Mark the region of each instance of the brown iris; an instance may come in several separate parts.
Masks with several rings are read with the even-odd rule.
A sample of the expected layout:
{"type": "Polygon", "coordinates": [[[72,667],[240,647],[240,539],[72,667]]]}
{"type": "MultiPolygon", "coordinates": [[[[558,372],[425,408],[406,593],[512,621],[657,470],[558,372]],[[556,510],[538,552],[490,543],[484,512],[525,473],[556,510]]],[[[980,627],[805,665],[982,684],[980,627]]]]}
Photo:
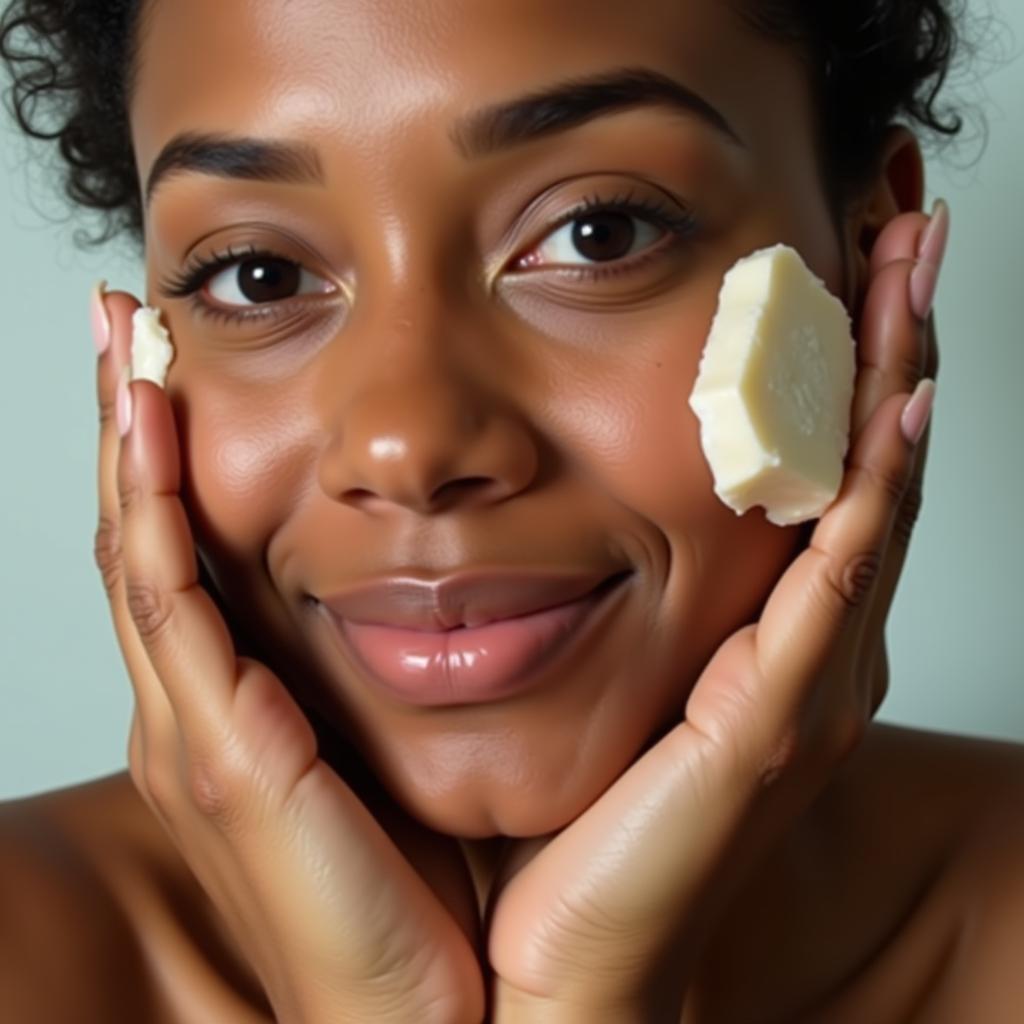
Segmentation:
{"type": "Polygon", "coordinates": [[[297,294],[301,281],[301,269],[299,265],[284,259],[264,257],[245,261],[239,264],[237,272],[237,283],[239,291],[248,300],[254,303],[274,302],[290,298],[297,294]]]}
{"type": "Polygon", "coordinates": [[[633,218],[625,214],[608,211],[591,214],[578,218],[574,223],[572,242],[580,254],[593,261],[610,261],[620,259],[629,253],[635,241],[636,233],[633,218]]]}

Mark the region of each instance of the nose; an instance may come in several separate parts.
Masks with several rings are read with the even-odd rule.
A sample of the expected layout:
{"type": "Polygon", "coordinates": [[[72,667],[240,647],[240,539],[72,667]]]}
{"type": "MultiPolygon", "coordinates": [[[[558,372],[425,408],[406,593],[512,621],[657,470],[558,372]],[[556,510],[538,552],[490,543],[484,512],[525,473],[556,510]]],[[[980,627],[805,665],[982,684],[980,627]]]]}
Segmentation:
{"type": "MultiPolygon", "coordinates": [[[[457,348],[410,316],[391,328],[384,344],[368,339],[355,343],[365,349],[356,366],[351,360],[328,375],[332,380],[345,381],[345,398],[334,395],[330,438],[320,457],[319,483],[329,498],[378,514],[392,506],[427,514],[500,502],[528,488],[537,475],[539,460],[537,445],[527,419],[479,358],[460,359],[457,348]]],[[[475,352],[483,351],[476,338],[475,352]]]]}

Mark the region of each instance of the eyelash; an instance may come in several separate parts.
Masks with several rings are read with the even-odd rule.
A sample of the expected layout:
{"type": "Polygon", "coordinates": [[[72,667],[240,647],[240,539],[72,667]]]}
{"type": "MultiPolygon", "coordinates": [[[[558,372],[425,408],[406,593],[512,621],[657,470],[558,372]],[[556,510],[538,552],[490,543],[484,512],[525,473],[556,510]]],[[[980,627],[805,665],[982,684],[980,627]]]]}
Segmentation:
{"type": "MultiPolygon", "coordinates": [[[[284,260],[280,253],[250,245],[240,250],[231,247],[206,257],[193,256],[183,270],[164,279],[159,285],[159,291],[167,298],[191,298],[194,309],[208,317],[226,322],[251,320],[273,314],[271,303],[245,312],[212,305],[202,298],[201,291],[210,279],[223,270],[242,262],[260,259],[284,260]]],[[[669,232],[676,241],[689,237],[695,229],[697,221],[690,210],[679,213],[656,201],[634,199],[632,192],[608,201],[589,195],[555,221],[544,238],[568,224],[596,211],[627,214],[646,220],[669,232]]],[[[603,280],[629,272],[661,254],[665,245],[656,245],[640,255],[606,264],[558,268],[559,275],[576,280],[603,280]]]]}
{"type": "MultiPolygon", "coordinates": [[[[677,242],[692,235],[696,228],[696,219],[691,210],[685,209],[680,213],[657,201],[633,199],[634,193],[630,192],[623,196],[617,196],[611,200],[603,200],[596,196],[587,196],[578,204],[556,220],[545,237],[549,236],[567,224],[595,212],[621,213],[638,217],[666,230],[677,242]]],[[[632,271],[660,255],[666,246],[654,245],[640,255],[602,264],[559,268],[558,273],[573,280],[604,280],[632,271]]]]}

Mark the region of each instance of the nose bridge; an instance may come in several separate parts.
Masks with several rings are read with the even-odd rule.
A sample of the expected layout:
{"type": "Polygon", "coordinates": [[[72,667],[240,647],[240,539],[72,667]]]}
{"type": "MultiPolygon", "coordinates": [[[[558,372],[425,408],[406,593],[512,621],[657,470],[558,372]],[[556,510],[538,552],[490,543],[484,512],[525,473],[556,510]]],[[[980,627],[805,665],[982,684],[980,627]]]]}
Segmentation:
{"type": "Polygon", "coordinates": [[[331,350],[318,385],[318,400],[324,411],[329,433],[320,466],[320,486],[331,499],[378,508],[388,504],[428,512],[450,508],[453,502],[484,502],[502,499],[528,485],[537,468],[537,456],[528,428],[496,377],[497,361],[487,357],[487,327],[468,310],[473,304],[451,294],[452,281],[441,280],[436,261],[418,262],[419,272],[410,273],[411,261],[406,261],[403,272],[364,292],[364,300],[331,350]]]}
{"type": "Polygon", "coordinates": [[[428,418],[466,423],[471,419],[468,411],[477,403],[476,392],[487,391],[486,364],[477,364],[466,343],[468,334],[481,332],[482,325],[470,325],[446,282],[421,271],[414,273],[392,266],[384,283],[379,278],[365,287],[342,334],[331,347],[320,383],[320,399],[333,423],[351,428],[357,410],[393,425],[388,430],[399,430],[402,420],[428,418]]]}

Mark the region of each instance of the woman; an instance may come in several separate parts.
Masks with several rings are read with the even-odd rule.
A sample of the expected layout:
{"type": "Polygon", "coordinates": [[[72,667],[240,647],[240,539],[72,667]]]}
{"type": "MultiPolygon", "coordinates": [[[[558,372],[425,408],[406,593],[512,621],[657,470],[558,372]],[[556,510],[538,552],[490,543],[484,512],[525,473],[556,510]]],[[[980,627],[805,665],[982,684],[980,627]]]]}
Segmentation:
{"type": "Polygon", "coordinates": [[[928,324],[949,223],[944,206],[925,217],[919,144],[900,117],[938,128],[928,89],[944,75],[953,25],[940,2],[856,5],[844,15],[794,3],[651,0],[647,4],[342,0],[19,3],[8,6],[4,50],[21,88],[64,99],[74,194],[144,242],[149,305],[160,306],[177,348],[166,390],[125,376],[136,297],[97,291],[93,313],[101,413],[99,561],[136,698],[127,773],[56,799],[23,802],[5,815],[3,998],[18,1020],[331,1021],[1011,1021],[1023,994],[1014,961],[1023,913],[1020,749],[869,725],[888,683],[883,630],[916,513],[938,357],[928,324]],[[846,478],[836,502],[808,528],[776,528],[758,510],[739,518],[717,501],[687,404],[724,272],[742,255],[786,241],[855,313],[859,366],[846,478]],[[49,48],[57,83],[16,54],[25,35],[49,48]]]}

